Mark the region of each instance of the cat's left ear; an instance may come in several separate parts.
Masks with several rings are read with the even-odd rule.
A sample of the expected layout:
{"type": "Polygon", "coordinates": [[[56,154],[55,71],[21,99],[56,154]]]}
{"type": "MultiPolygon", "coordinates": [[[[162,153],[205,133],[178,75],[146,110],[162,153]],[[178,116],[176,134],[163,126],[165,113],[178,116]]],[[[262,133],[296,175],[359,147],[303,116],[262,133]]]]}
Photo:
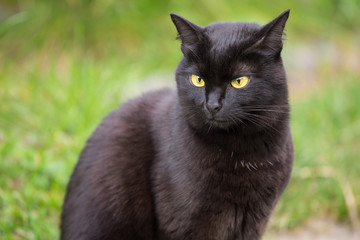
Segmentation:
{"type": "Polygon", "coordinates": [[[261,48],[271,54],[280,54],[283,46],[283,38],[285,25],[289,16],[290,10],[290,9],[284,12],[267,24],[263,26],[259,32],[260,38],[260,39],[256,44],[257,46],[261,46],[261,48]]]}
{"type": "Polygon", "coordinates": [[[172,13],[170,13],[171,18],[177,30],[182,43],[181,48],[181,49],[185,56],[191,53],[194,53],[195,49],[198,45],[203,43],[206,39],[203,33],[204,28],[191,22],[180,16],[176,14],[172,13]]]}

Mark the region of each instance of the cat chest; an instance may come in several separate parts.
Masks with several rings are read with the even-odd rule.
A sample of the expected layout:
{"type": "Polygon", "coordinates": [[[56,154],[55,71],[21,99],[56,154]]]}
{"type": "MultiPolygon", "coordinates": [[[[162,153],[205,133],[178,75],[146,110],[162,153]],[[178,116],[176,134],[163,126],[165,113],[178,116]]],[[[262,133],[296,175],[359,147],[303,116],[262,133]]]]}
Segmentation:
{"type": "Polygon", "coordinates": [[[273,172],[260,169],[254,170],[250,170],[246,167],[242,167],[236,172],[224,172],[217,170],[208,171],[209,173],[202,177],[202,181],[198,181],[197,189],[203,189],[198,193],[198,198],[202,199],[209,200],[209,204],[214,203],[214,201],[220,202],[228,202],[239,206],[248,204],[248,202],[257,201],[263,201],[271,197],[277,193],[277,185],[279,185],[279,180],[273,172]]]}
{"type": "MultiPolygon", "coordinates": [[[[254,218],[248,214],[250,213],[257,217],[261,216],[266,217],[270,212],[271,207],[276,197],[276,193],[274,192],[267,196],[262,193],[267,191],[261,186],[254,186],[253,183],[238,182],[232,184],[226,183],[226,177],[224,177],[223,182],[216,186],[214,185],[208,188],[204,186],[202,190],[193,183],[194,188],[190,190],[191,194],[181,193],[175,194],[178,196],[187,196],[187,199],[173,199],[172,208],[170,211],[174,211],[169,218],[164,214],[166,219],[164,228],[165,232],[164,236],[170,237],[170,239],[187,239],[186,237],[192,236],[188,239],[218,239],[231,240],[236,239],[243,234],[242,229],[246,222],[246,218],[254,218]]],[[[168,211],[165,213],[169,214],[169,207],[165,206],[168,211]]],[[[227,181],[233,181],[233,179],[227,181]]]]}
{"type": "Polygon", "coordinates": [[[253,219],[258,217],[265,218],[270,214],[272,207],[277,198],[276,182],[272,182],[268,179],[264,179],[260,180],[253,176],[244,173],[242,178],[238,180],[239,176],[227,176],[225,173],[218,185],[209,185],[206,191],[200,193],[197,197],[202,206],[198,208],[198,214],[203,215],[201,220],[197,219],[199,225],[203,224],[203,220],[206,222],[207,230],[212,234],[202,239],[237,239],[237,236],[242,234],[241,230],[248,218],[253,219]],[[213,238],[212,236],[217,236],[213,238]]]}
{"type": "Polygon", "coordinates": [[[174,171],[168,175],[168,179],[162,179],[159,184],[163,186],[165,191],[158,192],[157,202],[159,221],[164,237],[163,239],[188,239],[183,237],[189,234],[195,239],[236,239],[241,234],[241,230],[245,220],[246,214],[250,212],[257,217],[262,216],[266,217],[271,211],[273,204],[277,197],[276,178],[272,178],[273,173],[267,169],[249,169],[245,166],[240,165],[229,168],[213,167],[205,169],[189,169],[182,167],[182,171],[174,171]]]}

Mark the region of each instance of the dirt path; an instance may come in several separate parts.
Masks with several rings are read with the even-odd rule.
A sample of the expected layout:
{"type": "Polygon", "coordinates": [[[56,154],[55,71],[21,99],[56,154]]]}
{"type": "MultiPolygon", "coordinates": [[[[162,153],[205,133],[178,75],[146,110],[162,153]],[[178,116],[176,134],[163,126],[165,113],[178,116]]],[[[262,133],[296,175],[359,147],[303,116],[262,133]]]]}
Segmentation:
{"type": "Polygon", "coordinates": [[[264,238],[264,240],[360,240],[360,233],[357,234],[348,227],[331,220],[327,219],[310,219],[306,224],[291,232],[284,232],[268,233],[264,238]]]}

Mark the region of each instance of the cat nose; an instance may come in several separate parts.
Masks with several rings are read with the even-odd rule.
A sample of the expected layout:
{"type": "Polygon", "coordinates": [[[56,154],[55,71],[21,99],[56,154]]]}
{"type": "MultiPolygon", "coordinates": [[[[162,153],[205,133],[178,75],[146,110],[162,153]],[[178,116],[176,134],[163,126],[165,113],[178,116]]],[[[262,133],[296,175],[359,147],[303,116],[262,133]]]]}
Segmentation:
{"type": "Polygon", "coordinates": [[[214,115],[220,110],[222,106],[220,102],[207,102],[206,105],[207,110],[213,115],[214,115]]]}
{"type": "Polygon", "coordinates": [[[219,112],[222,107],[221,98],[222,93],[222,89],[220,88],[217,88],[213,89],[208,93],[207,100],[205,106],[206,110],[213,116],[218,112],[219,112]]]}

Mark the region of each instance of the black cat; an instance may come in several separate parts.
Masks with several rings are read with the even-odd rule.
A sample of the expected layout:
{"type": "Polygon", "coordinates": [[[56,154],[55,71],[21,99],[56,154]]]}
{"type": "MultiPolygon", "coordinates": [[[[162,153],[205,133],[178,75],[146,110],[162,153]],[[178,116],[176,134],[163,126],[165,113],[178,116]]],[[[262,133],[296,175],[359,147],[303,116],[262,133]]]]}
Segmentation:
{"type": "Polygon", "coordinates": [[[260,239],[278,199],[288,183],[291,173],[293,158],[293,147],[289,124],[289,112],[287,82],[281,56],[283,30],[289,15],[289,9],[263,27],[255,23],[233,22],[214,23],[204,27],[198,26],[175,14],[170,14],[182,42],[181,49],[184,55],[176,71],[177,91],[166,89],[148,93],[138,98],[129,101],[106,117],[88,141],[69,183],[63,208],[61,228],[61,239],[91,240],[122,239],[140,239],[144,240],[159,239],[173,240],[196,239],[205,240],[216,239],[221,240],[240,239],[253,240],[260,239]]]}

